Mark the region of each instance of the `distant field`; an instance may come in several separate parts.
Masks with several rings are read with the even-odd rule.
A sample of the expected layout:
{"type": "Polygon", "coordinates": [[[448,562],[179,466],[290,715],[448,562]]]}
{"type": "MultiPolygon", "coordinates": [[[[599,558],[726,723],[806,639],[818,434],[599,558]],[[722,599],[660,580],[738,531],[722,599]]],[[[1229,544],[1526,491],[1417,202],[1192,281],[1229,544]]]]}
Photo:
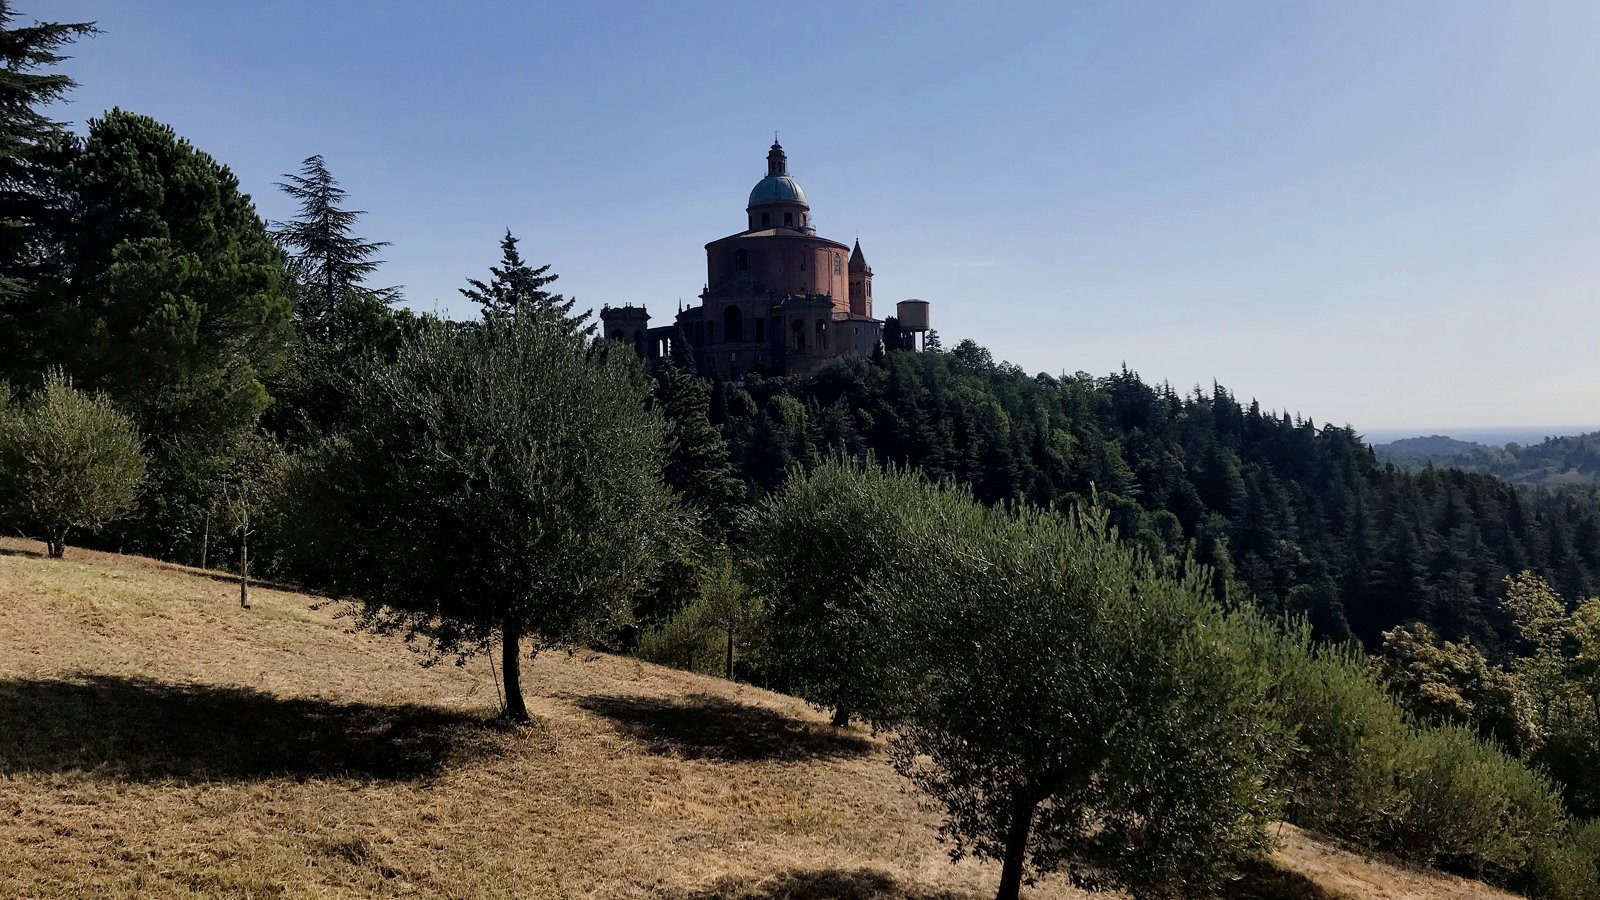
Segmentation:
{"type": "MultiPolygon", "coordinates": [[[[951,900],[992,897],[998,869],[969,861],[952,866],[936,836],[937,816],[919,807],[866,731],[837,732],[797,699],[610,656],[547,654],[525,676],[535,728],[507,731],[494,723],[496,684],[485,662],[424,669],[399,641],[350,632],[312,597],[265,589],[252,591],[253,610],[238,609],[236,587],[208,572],[69,548],[66,561],[40,559],[41,545],[0,538],[0,897],[435,897],[660,898],[664,900],[804,900],[808,898],[951,900]]],[[[1368,861],[1286,826],[1276,864],[1237,889],[1240,898],[1496,898],[1509,896],[1469,882],[1368,861]]],[[[1033,899],[1083,897],[1058,878],[1023,892],[1033,899]]]]}

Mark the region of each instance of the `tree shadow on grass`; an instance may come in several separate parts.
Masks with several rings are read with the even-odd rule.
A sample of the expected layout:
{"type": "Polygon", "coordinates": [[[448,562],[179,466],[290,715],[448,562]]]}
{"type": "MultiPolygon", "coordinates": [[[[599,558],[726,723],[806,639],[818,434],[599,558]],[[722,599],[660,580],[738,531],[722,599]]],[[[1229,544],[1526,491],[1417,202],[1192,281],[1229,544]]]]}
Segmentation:
{"type": "Polygon", "coordinates": [[[0,547],[0,556],[11,556],[40,559],[46,558],[46,553],[42,551],[8,547],[0,547]]]}
{"type": "MultiPolygon", "coordinates": [[[[728,876],[690,891],[666,895],[662,900],[989,900],[990,892],[972,893],[926,887],[900,881],[886,873],[865,868],[849,869],[795,870],[761,878],[728,876]]],[[[1344,900],[1343,895],[1327,891],[1297,873],[1283,871],[1263,862],[1252,867],[1240,881],[1229,887],[1226,895],[1232,900],[1344,900]]]]}
{"type": "Polygon", "coordinates": [[[1242,878],[1229,887],[1228,896],[1231,900],[1344,900],[1344,895],[1329,891],[1299,873],[1279,868],[1266,861],[1258,861],[1247,866],[1242,878]]]}
{"type": "Polygon", "coordinates": [[[727,876],[703,887],[684,893],[670,896],[667,900],[972,900],[987,899],[991,894],[960,893],[903,883],[883,872],[862,868],[853,870],[839,869],[788,872],[763,878],[727,876]]]}
{"type": "Polygon", "coordinates": [[[623,732],[640,741],[653,753],[696,759],[731,761],[799,761],[830,757],[858,756],[871,751],[872,742],[857,734],[790,717],[767,708],[708,695],[697,695],[682,699],[605,695],[594,695],[575,699],[579,707],[611,719],[623,732]]]}
{"type": "Polygon", "coordinates": [[[67,680],[0,680],[0,775],[82,771],[101,777],[132,781],[182,780],[234,781],[276,778],[348,777],[385,780],[419,780],[434,777],[451,767],[494,752],[496,724],[485,717],[442,708],[413,705],[391,706],[281,697],[247,688],[168,683],[145,678],[86,675],[67,680]]]}

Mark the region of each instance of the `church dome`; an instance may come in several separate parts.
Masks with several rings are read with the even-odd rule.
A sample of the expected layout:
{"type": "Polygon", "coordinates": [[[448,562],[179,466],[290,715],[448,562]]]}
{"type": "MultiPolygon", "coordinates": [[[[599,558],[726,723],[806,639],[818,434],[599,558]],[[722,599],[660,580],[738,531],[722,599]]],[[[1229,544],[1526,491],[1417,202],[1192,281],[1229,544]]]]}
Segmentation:
{"type": "Polygon", "coordinates": [[[770,174],[759,181],[752,190],[749,199],[748,206],[752,207],[773,203],[796,203],[809,206],[804,193],[797,181],[787,174],[770,174]]]}

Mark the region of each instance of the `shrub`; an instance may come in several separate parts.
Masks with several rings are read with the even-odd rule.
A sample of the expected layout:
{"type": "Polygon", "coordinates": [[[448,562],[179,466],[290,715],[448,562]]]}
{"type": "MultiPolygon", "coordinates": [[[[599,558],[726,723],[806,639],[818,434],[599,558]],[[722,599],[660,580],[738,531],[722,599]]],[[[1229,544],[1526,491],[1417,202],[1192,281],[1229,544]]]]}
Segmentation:
{"type": "Polygon", "coordinates": [[[1586,837],[1584,832],[1600,832],[1595,824],[1591,823],[1584,829],[1573,829],[1560,840],[1547,843],[1534,849],[1525,879],[1517,886],[1533,897],[1555,900],[1600,900],[1600,833],[1586,837]]]}
{"type": "Polygon", "coordinates": [[[1393,835],[1396,849],[1414,859],[1501,883],[1517,880],[1539,848],[1556,842],[1566,822],[1557,791],[1551,782],[1460,725],[1420,729],[1408,744],[1401,763],[1401,783],[1410,798],[1409,811],[1393,835]]]}
{"type": "Polygon", "coordinates": [[[1344,646],[1312,645],[1308,631],[1302,627],[1280,638],[1275,655],[1279,709],[1295,738],[1280,778],[1288,797],[1287,814],[1294,823],[1347,838],[1369,846],[1376,844],[1406,815],[1408,799],[1398,782],[1398,762],[1410,732],[1399,707],[1370,676],[1360,651],[1344,646]]]}
{"type": "Polygon", "coordinates": [[[736,672],[748,673],[762,655],[761,605],[738,579],[729,560],[721,557],[708,566],[701,581],[701,594],[676,614],[643,634],[636,652],[642,659],[687,670],[733,678],[736,672]]]}

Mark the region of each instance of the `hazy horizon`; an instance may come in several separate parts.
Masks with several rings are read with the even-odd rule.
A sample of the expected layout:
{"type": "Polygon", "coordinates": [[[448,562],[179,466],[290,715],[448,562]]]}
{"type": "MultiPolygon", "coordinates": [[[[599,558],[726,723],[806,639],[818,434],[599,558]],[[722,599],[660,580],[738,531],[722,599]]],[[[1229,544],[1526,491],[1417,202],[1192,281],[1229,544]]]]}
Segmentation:
{"type": "Polygon", "coordinates": [[[272,184],[320,152],[366,216],[361,236],[391,242],[378,282],[405,285],[410,306],[466,315],[456,289],[496,260],[498,239],[508,225],[582,306],[647,304],[661,324],[704,285],[704,243],[743,228],[743,205],[776,128],[824,236],[861,243],[875,270],[879,314],[904,297],[927,299],[947,346],[967,336],[1031,371],[1109,373],[1123,365],[1178,386],[1221,382],[1243,399],[1336,424],[1415,422],[1412,433],[1447,432],[1449,422],[1478,421],[1536,429],[1600,412],[1599,305],[1600,109],[1600,5],[1577,3],[1221,4],[815,4],[801,17],[775,5],[482,3],[447,11],[425,3],[212,4],[58,0],[18,4],[23,18],[96,19],[105,33],[76,46],[63,70],[81,83],[62,115],[78,126],[114,105],[155,116],[233,169],[269,219],[293,214],[272,184]]]}
{"type": "Polygon", "coordinates": [[[1546,438],[1582,435],[1600,431],[1600,425],[1565,425],[1561,426],[1454,426],[1418,428],[1402,426],[1356,429],[1371,444],[1382,444],[1406,438],[1441,436],[1498,447],[1513,442],[1524,445],[1540,443],[1546,438]]]}

